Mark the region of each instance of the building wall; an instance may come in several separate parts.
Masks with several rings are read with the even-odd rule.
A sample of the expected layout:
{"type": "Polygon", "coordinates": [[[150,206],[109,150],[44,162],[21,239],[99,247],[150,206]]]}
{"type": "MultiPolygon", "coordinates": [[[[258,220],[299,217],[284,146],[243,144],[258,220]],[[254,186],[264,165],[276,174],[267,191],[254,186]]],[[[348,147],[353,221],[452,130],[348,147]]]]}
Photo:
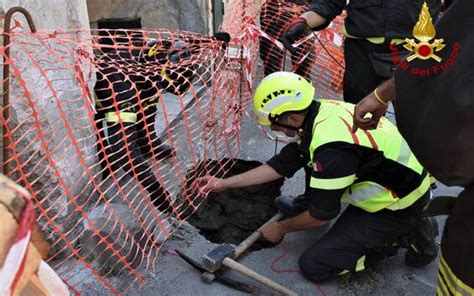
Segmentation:
{"type": "Polygon", "coordinates": [[[38,29],[52,30],[57,29],[89,29],[89,22],[86,4],[86,0],[35,0],[0,0],[0,7],[5,13],[10,8],[16,6],[20,6],[27,9],[31,14],[37,28],[38,29]]]}
{"type": "MultiPolygon", "coordinates": [[[[29,184],[26,188],[32,192],[37,200],[41,200],[42,207],[48,208],[48,213],[54,213],[54,220],[61,229],[55,231],[45,219],[40,219],[40,225],[51,241],[58,241],[60,232],[68,235],[81,218],[72,209],[68,195],[77,197],[79,203],[94,193],[94,189],[90,184],[90,179],[87,175],[89,170],[93,175],[99,175],[97,165],[94,124],[89,114],[90,101],[84,96],[84,89],[78,81],[75,70],[83,72],[83,77],[93,77],[89,82],[89,89],[93,89],[94,82],[93,67],[87,60],[76,54],[77,44],[84,46],[90,41],[89,31],[89,23],[86,0],[0,0],[0,10],[7,12],[11,7],[20,6],[29,11],[39,33],[34,35],[17,33],[11,40],[10,49],[11,66],[10,71],[10,103],[9,107],[11,134],[19,161],[9,161],[9,176],[16,181],[29,184]],[[44,40],[50,31],[70,29],[83,29],[76,33],[60,33],[51,36],[44,44],[38,40],[44,40]],[[42,139],[48,139],[46,144],[54,161],[54,166],[46,159],[42,139]],[[77,140],[77,149],[68,149],[73,142],[68,129],[72,130],[73,137],[77,140]],[[58,107],[58,101],[63,110],[74,110],[74,112],[61,112],[58,107]],[[72,66],[78,62],[81,66],[77,68],[72,66]],[[44,68],[57,70],[46,72],[44,68]],[[33,115],[32,105],[37,112],[33,115]],[[39,137],[38,128],[43,132],[39,137]]],[[[14,13],[14,19],[20,21],[24,29],[15,28],[14,32],[29,31],[26,21],[20,13],[14,13]]],[[[62,241],[53,248],[67,250],[62,241]]]]}
{"type": "Polygon", "coordinates": [[[90,22],[92,28],[97,28],[97,21],[105,19],[141,19],[143,29],[152,30],[162,28],[176,29],[201,33],[209,33],[209,18],[210,4],[208,0],[87,0],[87,6],[90,22]]]}

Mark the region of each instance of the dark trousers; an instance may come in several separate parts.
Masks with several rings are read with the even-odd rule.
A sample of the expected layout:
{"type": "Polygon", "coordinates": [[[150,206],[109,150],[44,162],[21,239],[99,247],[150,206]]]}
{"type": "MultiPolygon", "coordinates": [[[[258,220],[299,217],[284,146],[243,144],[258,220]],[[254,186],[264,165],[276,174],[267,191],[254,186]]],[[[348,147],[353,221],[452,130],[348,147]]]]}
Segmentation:
{"type": "MultiPolygon", "coordinates": [[[[282,37],[285,27],[293,18],[298,16],[285,11],[285,8],[289,8],[294,6],[293,2],[299,1],[266,1],[261,9],[260,18],[261,27],[264,32],[276,39],[280,39],[282,37]]],[[[286,50],[281,50],[273,42],[266,38],[260,37],[260,56],[264,65],[264,72],[265,76],[278,71],[283,71],[285,67],[285,62],[286,50]]],[[[315,51],[311,40],[300,45],[297,52],[291,55],[291,60],[295,73],[301,75],[311,82],[311,72],[315,57],[315,51]],[[307,54],[309,55],[303,59],[303,58],[307,54]]]]}
{"type": "Polygon", "coordinates": [[[104,124],[98,120],[98,126],[100,133],[101,141],[99,141],[99,150],[106,153],[101,153],[101,163],[108,175],[112,171],[117,171],[121,169],[131,177],[139,181],[142,186],[148,191],[150,198],[156,208],[162,211],[170,211],[170,196],[157,179],[145,156],[150,153],[151,146],[148,138],[142,134],[151,135],[140,124],[124,123],[110,123],[104,124]]]}
{"type": "Polygon", "coordinates": [[[356,272],[371,266],[385,258],[395,250],[393,246],[406,246],[413,241],[421,221],[423,208],[429,200],[429,195],[427,194],[408,209],[396,211],[384,210],[374,213],[369,213],[359,208],[349,205],[332,227],[322,238],[300,256],[299,263],[303,275],[313,282],[321,282],[339,274],[344,271],[356,272]]]}
{"type": "MultiPolygon", "coordinates": [[[[396,68],[392,61],[390,54],[390,49],[389,44],[374,44],[364,39],[346,38],[344,46],[345,68],[343,84],[344,84],[344,101],[356,104],[383,82],[383,81],[391,78],[396,68]]],[[[406,51],[400,46],[396,46],[401,54],[406,54],[406,51]]]]}
{"type": "Polygon", "coordinates": [[[474,295],[474,185],[467,188],[460,194],[455,203],[453,210],[446,223],[445,230],[442,237],[441,246],[442,255],[440,261],[438,273],[438,278],[437,295],[454,295],[460,293],[456,295],[474,295]],[[455,282],[457,277],[464,285],[455,282]]]}

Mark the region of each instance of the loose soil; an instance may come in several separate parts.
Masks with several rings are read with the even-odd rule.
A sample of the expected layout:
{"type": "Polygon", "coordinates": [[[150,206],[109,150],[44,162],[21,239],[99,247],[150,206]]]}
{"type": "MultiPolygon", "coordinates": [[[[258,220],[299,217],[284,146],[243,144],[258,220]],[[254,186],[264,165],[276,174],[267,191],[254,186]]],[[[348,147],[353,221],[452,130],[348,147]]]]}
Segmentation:
{"type": "MultiPolygon", "coordinates": [[[[283,180],[278,180],[273,182],[261,185],[237,189],[226,190],[218,193],[210,193],[206,200],[204,200],[198,209],[191,216],[187,221],[200,230],[200,233],[210,241],[216,243],[231,243],[237,245],[272,217],[278,211],[274,204],[274,199],[280,195],[280,189],[283,184],[283,180]]],[[[261,163],[254,161],[236,160],[234,166],[224,175],[227,177],[241,173],[261,165],[261,163]]],[[[253,245],[251,250],[256,250],[274,245],[260,240],[253,245]]]]}

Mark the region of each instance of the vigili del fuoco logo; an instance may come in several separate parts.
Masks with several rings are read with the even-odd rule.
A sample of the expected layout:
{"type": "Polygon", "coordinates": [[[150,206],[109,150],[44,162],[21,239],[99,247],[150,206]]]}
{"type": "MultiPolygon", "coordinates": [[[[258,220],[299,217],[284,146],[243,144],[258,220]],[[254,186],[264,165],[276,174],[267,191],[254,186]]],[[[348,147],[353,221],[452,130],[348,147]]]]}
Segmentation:
{"type": "Polygon", "coordinates": [[[393,42],[390,46],[392,62],[397,65],[399,69],[409,71],[414,75],[427,76],[440,73],[440,72],[445,71],[454,63],[461,45],[457,41],[455,44],[454,42],[450,56],[444,60],[435,53],[445,49],[446,45],[443,38],[435,39],[436,35],[436,31],[429,10],[427,3],[425,2],[422,7],[418,20],[413,29],[413,33],[414,39],[406,38],[403,47],[412,53],[404,60],[400,59],[399,51],[393,42]],[[424,68],[416,67],[410,67],[409,63],[415,59],[427,60],[432,59],[439,63],[429,67],[424,68]]]}

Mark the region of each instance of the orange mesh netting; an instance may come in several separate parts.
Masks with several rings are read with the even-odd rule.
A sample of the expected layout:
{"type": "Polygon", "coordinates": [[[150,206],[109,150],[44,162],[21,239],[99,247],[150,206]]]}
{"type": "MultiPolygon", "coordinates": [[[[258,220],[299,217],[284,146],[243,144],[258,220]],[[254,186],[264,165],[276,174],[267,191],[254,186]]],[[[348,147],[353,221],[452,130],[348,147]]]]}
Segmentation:
{"type": "Polygon", "coordinates": [[[342,22],[339,18],[327,29],[305,38],[294,56],[286,55],[279,41],[283,26],[306,8],[271,0],[261,6],[253,0],[235,1],[225,16],[222,30],[230,33],[232,39],[228,44],[211,36],[173,30],[105,30],[27,33],[18,22],[9,36],[11,45],[0,47],[0,52],[9,68],[9,102],[4,105],[2,115],[4,159],[4,173],[31,192],[38,220],[53,248],[49,262],[73,292],[78,293],[99,284],[115,293],[125,293],[144,284],[146,271],[159,269],[155,262],[163,243],[193,212],[203,200],[189,184],[199,175],[225,173],[239,154],[240,122],[249,105],[253,89],[264,73],[284,69],[293,70],[312,80],[317,88],[318,97],[339,98],[343,73],[340,30],[342,22]],[[130,280],[119,284],[110,275],[128,276],[130,280]]]}

